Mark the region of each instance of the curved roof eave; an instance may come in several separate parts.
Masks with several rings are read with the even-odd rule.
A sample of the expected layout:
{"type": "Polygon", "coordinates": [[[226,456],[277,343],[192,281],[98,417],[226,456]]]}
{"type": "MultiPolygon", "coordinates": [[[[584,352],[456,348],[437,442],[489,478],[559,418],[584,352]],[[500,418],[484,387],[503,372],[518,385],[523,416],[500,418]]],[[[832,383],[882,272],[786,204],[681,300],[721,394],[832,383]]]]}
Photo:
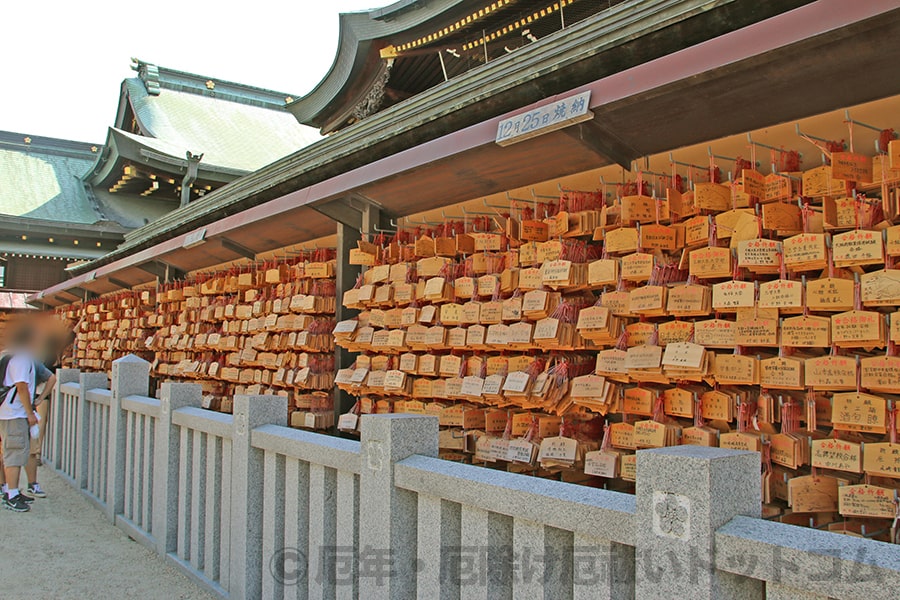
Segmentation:
{"type": "Polygon", "coordinates": [[[104,179],[107,178],[115,167],[118,161],[119,154],[113,134],[113,128],[109,127],[107,131],[107,138],[104,145],[104,150],[98,158],[89,172],[81,179],[90,185],[96,185],[104,179]]]}
{"type": "MultiPolygon", "coordinates": [[[[187,166],[176,164],[185,160],[182,153],[176,147],[161,140],[141,137],[110,126],[103,152],[90,169],[81,179],[91,185],[99,185],[121,166],[121,160],[128,160],[152,167],[167,173],[183,173],[187,166]],[[161,156],[162,162],[156,158],[161,156]]],[[[200,171],[206,179],[227,183],[238,177],[245,175],[249,172],[205,163],[201,163],[200,171]]]]}
{"type": "Polygon", "coordinates": [[[319,126],[319,116],[350,84],[358,65],[363,64],[372,41],[397,34],[403,31],[420,25],[466,0],[434,0],[412,10],[408,10],[400,13],[390,20],[383,20],[387,15],[397,13],[396,5],[404,9],[408,3],[396,3],[381,9],[363,12],[343,13],[339,14],[339,36],[338,47],[335,58],[327,74],[312,91],[291,103],[285,106],[303,125],[319,126]]]}
{"type": "Polygon", "coordinates": [[[113,152],[113,135],[115,129],[124,130],[127,125],[124,123],[125,109],[130,108],[132,114],[142,130],[146,130],[132,104],[131,97],[127,87],[128,79],[124,79],[120,85],[120,94],[114,126],[107,128],[107,138],[102,151],[97,157],[94,163],[91,167],[81,178],[83,182],[98,181],[106,177],[110,167],[108,164],[110,154],[113,152]],[[101,175],[99,179],[96,176],[101,175]]]}

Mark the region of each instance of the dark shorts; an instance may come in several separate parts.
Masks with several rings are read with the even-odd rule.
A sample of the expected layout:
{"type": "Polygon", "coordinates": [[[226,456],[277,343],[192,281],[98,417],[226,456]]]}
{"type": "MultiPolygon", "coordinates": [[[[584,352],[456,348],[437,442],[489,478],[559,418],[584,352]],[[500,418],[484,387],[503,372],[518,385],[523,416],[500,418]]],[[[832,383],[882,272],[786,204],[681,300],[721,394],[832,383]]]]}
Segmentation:
{"type": "Polygon", "coordinates": [[[2,438],[2,454],[5,467],[22,467],[26,465],[28,458],[30,447],[30,442],[29,427],[27,419],[13,419],[9,420],[0,420],[0,438],[2,438]]]}

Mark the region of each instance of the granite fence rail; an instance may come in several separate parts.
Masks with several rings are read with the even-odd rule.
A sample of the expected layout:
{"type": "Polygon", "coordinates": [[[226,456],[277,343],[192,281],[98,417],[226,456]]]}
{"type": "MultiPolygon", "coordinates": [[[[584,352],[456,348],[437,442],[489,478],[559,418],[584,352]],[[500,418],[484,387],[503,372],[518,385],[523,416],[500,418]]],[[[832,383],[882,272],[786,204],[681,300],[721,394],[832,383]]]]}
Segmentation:
{"type": "Polygon", "coordinates": [[[148,397],[150,364],[131,355],[114,362],[111,375],[60,369],[44,460],[97,505],[111,522],[223,598],[508,599],[799,599],[896,600],[900,595],[900,546],[760,520],[760,464],[758,454],[688,446],[638,452],[635,496],[438,460],[438,419],[419,415],[362,416],[359,442],[288,428],[286,399],[272,396],[237,396],[232,416],[202,409],[199,385],[162,383],[157,398],[148,397]]]}

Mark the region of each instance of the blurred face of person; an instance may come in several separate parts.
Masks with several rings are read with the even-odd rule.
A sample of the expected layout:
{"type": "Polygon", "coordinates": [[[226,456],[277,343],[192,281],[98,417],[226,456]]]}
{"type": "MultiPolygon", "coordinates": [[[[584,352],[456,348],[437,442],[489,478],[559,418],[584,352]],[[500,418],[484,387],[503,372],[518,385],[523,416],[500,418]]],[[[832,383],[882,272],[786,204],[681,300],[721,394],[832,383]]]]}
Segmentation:
{"type": "Polygon", "coordinates": [[[36,359],[52,362],[57,356],[65,342],[71,334],[70,329],[62,322],[45,313],[19,315],[9,321],[0,334],[0,350],[13,350],[30,352],[36,359]]]}

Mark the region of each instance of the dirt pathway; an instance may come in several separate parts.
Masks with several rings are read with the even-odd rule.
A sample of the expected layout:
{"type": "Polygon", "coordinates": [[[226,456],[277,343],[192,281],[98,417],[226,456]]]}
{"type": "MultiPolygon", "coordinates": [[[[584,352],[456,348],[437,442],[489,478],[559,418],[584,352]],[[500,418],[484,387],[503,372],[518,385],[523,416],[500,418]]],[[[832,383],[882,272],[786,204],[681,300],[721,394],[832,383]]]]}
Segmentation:
{"type": "Polygon", "coordinates": [[[104,598],[154,599],[158,598],[211,600],[213,596],[197,586],[158,556],[129,538],[124,532],[110,524],[92,504],[49,469],[43,467],[39,473],[42,485],[48,494],[48,499],[36,499],[30,512],[21,514],[0,508],[0,538],[3,550],[0,560],[0,579],[3,583],[3,598],[48,598],[61,599],[104,598]]]}

